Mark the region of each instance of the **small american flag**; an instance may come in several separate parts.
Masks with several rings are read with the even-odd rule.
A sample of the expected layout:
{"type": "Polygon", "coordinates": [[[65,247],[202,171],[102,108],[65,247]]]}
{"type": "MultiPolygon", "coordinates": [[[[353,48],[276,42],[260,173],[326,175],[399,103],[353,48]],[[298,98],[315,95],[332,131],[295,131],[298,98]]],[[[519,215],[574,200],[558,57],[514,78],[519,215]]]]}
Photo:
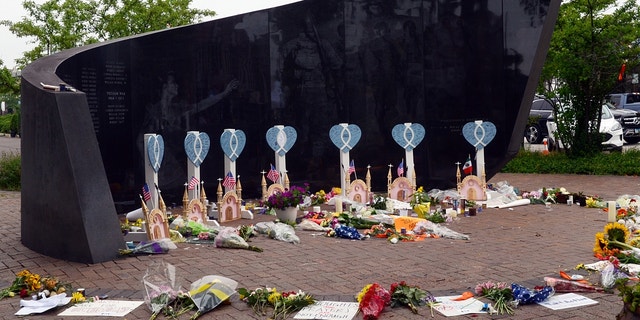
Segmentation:
{"type": "Polygon", "coordinates": [[[404,172],[404,160],[402,160],[400,164],[398,166],[397,171],[397,175],[401,177],[403,176],[404,172]]]}
{"type": "Polygon", "coordinates": [[[194,190],[199,181],[198,180],[195,176],[192,176],[192,177],[189,182],[188,186],[188,190],[194,190]]]}
{"type": "Polygon", "coordinates": [[[267,174],[267,178],[273,182],[274,183],[276,183],[277,180],[279,180],[280,176],[279,172],[276,169],[273,165],[274,164],[271,164],[271,168],[267,174]]]}
{"type": "Polygon", "coordinates": [[[224,179],[222,184],[225,188],[232,189],[235,187],[235,179],[232,174],[231,172],[228,172],[224,179]]]}
{"type": "Polygon", "coordinates": [[[143,198],[145,202],[150,200],[151,198],[151,196],[149,188],[147,184],[145,183],[142,188],[143,198]]]}
{"type": "Polygon", "coordinates": [[[355,167],[354,160],[351,160],[348,170],[348,174],[350,174],[355,172],[355,167]]]}

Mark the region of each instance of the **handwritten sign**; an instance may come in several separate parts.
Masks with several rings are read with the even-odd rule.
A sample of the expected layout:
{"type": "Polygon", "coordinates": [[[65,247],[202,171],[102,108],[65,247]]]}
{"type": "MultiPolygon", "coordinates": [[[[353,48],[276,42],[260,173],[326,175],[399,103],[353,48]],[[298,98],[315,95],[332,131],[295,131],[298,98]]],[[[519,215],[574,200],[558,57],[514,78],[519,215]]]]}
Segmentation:
{"type": "Polygon", "coordinates": [[[448,317],[476,313],[487,313],[484,311],[482,311],[484,304],[483,302],[474,298],[470,298],[465,300],[459,301],[452,300],[460,296],[446,296],[436,297],[436,301],[438,302],[434,307],[435,310],[448,317]]]}
{"type": "Polygon", "coordinates": [[[557,294],[552,296],[539,304],[545,307],[549,308],[553,310],[558,310],[576,307],[586,306],[591,305],[599,303],[598,302],[589,298],[573,293],[567,293],[565,294],[557,294]]]}
{"type": "Polygon", "coordinates": [[[325,301],[318,301],[312,305],[305,307],[298,312],[294,318],[295,319],[307,319],[330,320],[349,320],[354,318],[358,311],[358,302],[347,302],[325,301]]]}
{"type": "Polygon", "coordinates": [[[123,317],[141,305],[144,301],[130,301],[108,300],[98,300],[98,301],[75,304],[59,314],[57,316],[102,316],[123,317]]]}

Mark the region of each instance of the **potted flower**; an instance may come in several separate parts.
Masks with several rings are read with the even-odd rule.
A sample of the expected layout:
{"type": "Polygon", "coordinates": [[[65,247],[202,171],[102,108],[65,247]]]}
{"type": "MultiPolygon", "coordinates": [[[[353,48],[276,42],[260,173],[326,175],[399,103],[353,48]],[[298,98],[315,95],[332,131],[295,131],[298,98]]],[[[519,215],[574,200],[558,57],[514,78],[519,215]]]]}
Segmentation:
{"type": "Polygon", "coordinates": [[[269,196],[265,205],[271,210],[274,210],[279,220],[294,222],[297,216],[298,205],[302,204],[307,194],[307,189],[299,186],[291,186],[291,188],[287,189],[283,192],[277,192],[269,196]]]}

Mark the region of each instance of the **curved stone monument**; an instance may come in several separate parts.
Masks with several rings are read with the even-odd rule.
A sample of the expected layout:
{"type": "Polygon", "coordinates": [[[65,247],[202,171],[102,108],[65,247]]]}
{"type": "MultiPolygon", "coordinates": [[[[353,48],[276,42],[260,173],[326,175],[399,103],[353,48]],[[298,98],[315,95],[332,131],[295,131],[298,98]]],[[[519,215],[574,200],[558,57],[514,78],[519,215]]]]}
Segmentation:
{"type": "MultiPolygon", "coordinates": [[[[335,161],[338,151],[330,145],[329,128],[339,123],[354,123],[362,129],[362,139],[349,157],[371,161],[372,191],[384,191],[388,163],[396,163],[403,150],[393,140],[392,127],[399,123],[419,123],[426,129],[425,139],[414,152],[417,184],[430,188],[452,188],[456,186],[455,165],[474,151],[463,137],[462,126],[469,121],[481,120],[495,123],[498,134],[485,151],[487,179],[499,171],[519,151],[531,103],[559,9],[560,1],[440,0],[385,1],[377,0],[306,0],[292,4],[187,26],[178,27],[63,51],[38,60],[23,70],[22,77],[22,198],[22,241],[35,251],[79,261],[100,261],[114,256],[113,250],[120,243],[111,227],[118,231],[113,201],[134,201],[144,181],[143,134],[158,133],[165,139],[165,156],[158,180],[166,201],[179,202],[187,168],[182,142],[187,131],[201,131],[215,137],[231,126],[245,132],[248,140],[242,157],[237,164],[239,172],[258,172],[273,159],[269,146],[261,137],[274,125],[294,126],[298,133],[298,140],[288,153],[287,171],[298,180],[291,184],[309,182],[313,188],[330,188],[340,181],[340,165],[335,161]],[[62,230],[71,236],[48,243],[48,234],[62,230]],[[53,91],[61,82],[78,91],[53,91]]],[[[201,168],[201,180],[215,181],[223,164],[220,155],[211,155],[201,168]]],[[[246,174],[243,182],[245,198],[261,196],[260,174],[246,174]]]]}

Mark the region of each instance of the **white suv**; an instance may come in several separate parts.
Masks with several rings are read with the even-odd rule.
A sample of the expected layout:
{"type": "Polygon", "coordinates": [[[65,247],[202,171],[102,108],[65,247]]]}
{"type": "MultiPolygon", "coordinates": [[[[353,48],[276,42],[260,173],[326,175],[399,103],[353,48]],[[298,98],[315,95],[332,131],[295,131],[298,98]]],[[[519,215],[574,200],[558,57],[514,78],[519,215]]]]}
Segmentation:
{"type": "MultiPolygon", "coordinates": [[[[621,125],[614,117],[607,105],[603,104],[601,110],[602,114],[599,132],[604,135],[602,144],[605,150],[621,151],[624,143],[623,136],[623,130],[621,125]]],[[[548,146],[549,150],[554,150],[558,148],[563,148],[562,141],[556,138],[557,125],[552,114],[548,119],[547,124],[546,122],[548,133],[548,146]]]]}

